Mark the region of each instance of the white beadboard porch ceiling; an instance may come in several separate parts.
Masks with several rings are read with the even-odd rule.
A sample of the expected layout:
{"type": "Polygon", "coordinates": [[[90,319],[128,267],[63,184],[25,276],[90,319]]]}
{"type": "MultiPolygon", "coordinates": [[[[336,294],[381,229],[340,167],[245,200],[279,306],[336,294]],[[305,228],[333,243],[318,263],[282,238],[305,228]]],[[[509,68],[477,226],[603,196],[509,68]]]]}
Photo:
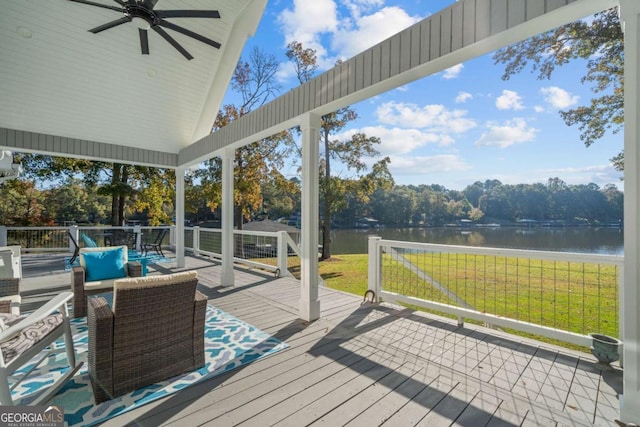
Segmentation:
{"type": "MultiPolygon", "coordinates": [[[[266,0],[158,0],[154,10],[218,10],[222,18],[165,18],[169,21],[223,44],[219,50],[170,29],[164,29],[195,58],[189,61],[157,33],[149,31],[149,55],[142,55],[137,26],[130,22],[94,35],[87,30],[123,17],[119,12],[64,0],[0,0],[0,127],[176,154],[182,149],[210,133],[213,122],[247,37],[254,32],[264,11],[266,0]]],[[[118,7],[118,3],[112,0],[91,0],[98,3],[118,7]]]]}

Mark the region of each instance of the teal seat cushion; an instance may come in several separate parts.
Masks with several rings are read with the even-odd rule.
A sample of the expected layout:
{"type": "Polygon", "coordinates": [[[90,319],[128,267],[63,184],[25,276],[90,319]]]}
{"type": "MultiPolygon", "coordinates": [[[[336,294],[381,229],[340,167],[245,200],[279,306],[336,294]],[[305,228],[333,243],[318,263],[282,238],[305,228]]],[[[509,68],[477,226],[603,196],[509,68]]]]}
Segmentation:
{"type": "Polygon", "coordinates": [[[95,252],[86,252],[79,255],[83,257],[86,271],[86,276],[85,281],[89,282],[109,279],[113,279],[126,277],[126,268],[124,260],[124,256],[123,247],[116,250],[110,250],[95,252]]]}

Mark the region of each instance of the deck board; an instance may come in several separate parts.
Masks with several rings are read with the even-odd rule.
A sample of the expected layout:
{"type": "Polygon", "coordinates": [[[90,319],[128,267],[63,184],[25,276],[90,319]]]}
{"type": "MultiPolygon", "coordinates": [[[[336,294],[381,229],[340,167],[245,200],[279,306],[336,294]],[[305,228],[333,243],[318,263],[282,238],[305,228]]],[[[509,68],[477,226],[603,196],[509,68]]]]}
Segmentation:
{"type": "MultiPolygon", "coordinates": [[[[263,271],[237,267],[234,287],[219,287],[221,264],[204,257],[186,257],[187,269],[198,269],[200,283],[199,288],[216,307],[288,343],[288,349],[205,381],[105,422],[103,426],[140,425],[148,426],[167,425],[173,426],[196,425],[295,426],[306,425],[393,426],[486,425],[490,426],[611,425],[619,413],[619,394],[622,389],[620,368],[599,366],[590,354],[577,352],[475,325],[458,326],[456,319],[442,318],[393,305],[364,303],[362,297],[320,287],[319,292],[321,318],[311,323],[298,318],[300,284],[291,277],[276,278],[263,271]]],[[[67,290],[69,273],[55,274],[50,278],[24,278],[21,287],[24,305],[36,307],[62,290],[67,290]],[[47,279],[51,286],[42,285],[47,279]]],[[[151,275],[182,270],[164,264],[150,267],[151,275]]]]}

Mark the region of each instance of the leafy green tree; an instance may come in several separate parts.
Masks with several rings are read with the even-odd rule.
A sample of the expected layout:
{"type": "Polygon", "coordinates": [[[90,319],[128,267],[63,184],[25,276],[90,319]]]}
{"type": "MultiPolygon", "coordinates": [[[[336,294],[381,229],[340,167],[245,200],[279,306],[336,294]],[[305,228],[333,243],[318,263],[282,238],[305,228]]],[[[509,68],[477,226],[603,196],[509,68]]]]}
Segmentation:
{"type": "Polygon", "coordinates": [[[44,196],[41,190],[37,190],[34,180],[22,179],[17,179],[4,182],[0,187],[0,215],[0,224],[8,226],[24,226],[47,225],[53,225],[53,220],[47,216],[44,203],[44,196]]]}
{"type": "MultiPolygon", "coordinates": [[[[289,132],[281,132],[270,137],[235,150],[234,165],[234,214],[236,226],[241,229],[244,220],[248,220],[257,212],[262,209],[263,201],[262,189],[270,179],[282,186],[292,185],[286,180],[278,178],[286,158],[292,150],[293,142],[289,132]]],[[[214,131],[225,126],[259,107],[277,95],[279,90],[275,77],[279,63],[273,55],[269,55],[257,48],[253,48],[248,61],[240,61],[236,67],[231,82],[231,87],[240,99],[237,105],[228,104],[219,112],[214,125],[214,131]]],[[[220,202],[221,178],[221,159],[216,158],[206,161],[203,168],[196,172],[196,177],[201,182],[201,187],[209,197],[208,206],[215,209],[220,202]]]]}
{"type": "Polygon", "coordinates": [[[381,189],[375,192],[371,198],[371,211],[375,218],[381,221],[386,225],[402,226],[407,225],[413,216],[416,209],[416,192],[410,188],[405,186],[396,186],[389,190],[385,190],[381,189]]]}
{"type": "Polygon", "coordinates": [[[130,213],[139,212],[143,212],[146,216],[148,224],[154,226],[171,223],[174,212],[175,188],[175,171],[167,169],[156,169],[154,173],[142,173],[138,176],[139,182],[139,189],[131,197],[130,213]]]}
{"type": "Polygon", "coordinates": [[[463,193],[467,199],[474,207],[478,207],[480,198],[485,192],[484,184],[480,181],[476,181],[475,183],[466,187],[463,191],[463,193]]]}
{"type": "MultiPolygon", "coordinates": [[[[525,40],[498,51],[494,56],[495,63],[506,64],[503,79],[507,79],[521,72],[530,65],[533,72],[538,74],[538,79],[550,79],[555,69],[567,64],[576,59],[586,60],[587,72],[582,78],[582,82],[591,84],[595,96],[589,104],[559,112],[567,126],[577,125],[581,133],[581,139],[587,147],[604,136],[608,130],[615,134],[621,130],[624,122],[623,93],[623,74],[624,68],[623,35],[618,14],[618,8],[614,8],[595,14],[592,19],[577,21],[525,40]]],[[[623,170],[623,152],[611,159],[617,170],[623,170]]]]}
{"type": "Polygon", "coordinates": [[[613,184],[607,184],[602,191],[602,192],[606,200],[607,206],[605,214],[603,221],[611,222],[612,221],[621,221],[623,217],[624,205],[624,197],[622,192],[613,184]]]}
{"type": "Polygon", "coordinates": [[[110,213],[107,208],[109,203],[108,197],[104,196],[98,195],[94,188],[87,188],[80,179],[70,178],[61,185],[50,189],[44,192],[44,203],[48,216],[54,219],[55,223],[61,225],[68,221],[74,221],[80,223],[92,223],[90,224],[102,223],[108,220],[110,213]]]}
{"type": "MultiPolygon", "coordinates": [[[[320,166],[321,174],[320,185],[323,235],[321,260],[331,259],[330,239],[331,219],[333,214],[344,207],[346,188],[344,180],[335,179],[332,170],[332,161],[339,162],[350,170],[360,174],[367,170],[366,158],[374,158],[379,156],[379,152],[375,149],[375,145],[380,144],[380,139],[374,136],[370,137],[362,133],[357,133],[347,140],[332,140],[331,135],[339,132],[350,122],[357,118],[357,113],[349,107],[345,107],[333,112],[322,116],[320,129],[321,139],[323,146],[323,156],[320,166]]],[[[303,84],[310,80],[318,69],[316,50],[306,48],[299,42],[295,41],[288,44],[286,55],[293,63],[299,82],[303,84]]],[[[390,158],[386,158],[378,162],[374,171],[385,177],[389,175],[387,167],[390,158]]]]}
{"type": "Polygon", "coordinates": [[[263,201],[263,210],[267,213],[269,217],[275,220],[281,217],[289,217],[299,209],[301,192],[298,179],[292,179],[285,183],[286,179],[282,174],[274,173],[263,185],[262,189],[263,201]]]}
{"type": "Polygon", "coordinates": [[[131,196],[135,195],[134,181],[147,179],[159,172],[153,168],[115,163],[32,154],[22,154],[20,158],[25,170],[25,176],[33,179],[46,180],[56,183],[64,182],[67,178],[80,177],[88,187],[97,186],[98,194],[111,197],[111,210],[110,221],[112,225],[124,225],[126,208],[131,196]]]}

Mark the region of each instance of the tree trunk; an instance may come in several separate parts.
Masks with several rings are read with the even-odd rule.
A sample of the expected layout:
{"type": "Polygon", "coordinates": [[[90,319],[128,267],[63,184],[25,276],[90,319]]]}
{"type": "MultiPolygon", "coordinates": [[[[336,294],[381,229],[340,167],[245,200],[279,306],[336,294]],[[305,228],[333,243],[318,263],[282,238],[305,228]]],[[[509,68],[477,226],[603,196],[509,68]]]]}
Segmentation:
{"type": "MultiPolygon", "coordinates": [[[[119,194],[119,207],[118,205],[119,225],[125,225],[125,210],[126,194],[119,194]]],[[[121,183],[121,188],[125,188],[128,181],[128,167],[125,165],[122,166],[121,183]]]]}
{"type": "MultiPolygon", "coordinates": [[[[114,193],[111,194],[112,199],[111,214],[111,225],[115,226],[119,226],[119,219],[118,215],[119,209],[119,197],[114,193]]],[[[119,184],[122,167],[122,165],[115,162],[113,166],[112,182],[111,183],[113,189],[119,184]]]]}

